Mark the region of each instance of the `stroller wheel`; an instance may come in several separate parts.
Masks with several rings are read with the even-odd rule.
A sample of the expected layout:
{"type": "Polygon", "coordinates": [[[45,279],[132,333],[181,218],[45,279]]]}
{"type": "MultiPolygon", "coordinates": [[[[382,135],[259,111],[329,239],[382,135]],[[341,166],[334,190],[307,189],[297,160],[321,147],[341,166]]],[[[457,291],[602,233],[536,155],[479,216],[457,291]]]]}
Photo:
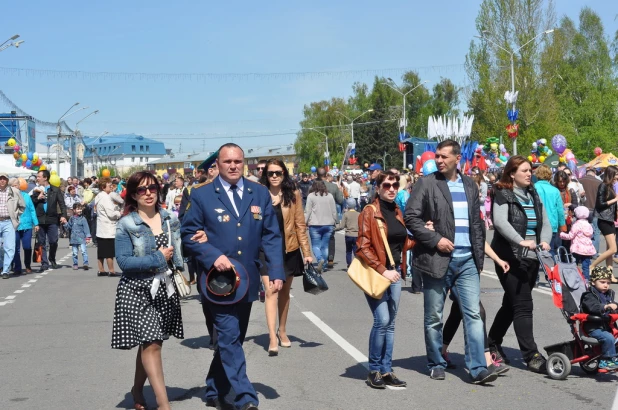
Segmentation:
{"type": "Polygon", "coordinates": [[[555,352],[550,355],[547,360],[547,372],[549,376],[553,379],[558,380],[565,380],[570,373],[571,369],[571,363],[569,358],[563,353],[555,352]]]}
{"type": "Polygon", "coordinates": [[[580,362],[580,366],[583,371],[587,374],[589,375],[593,375],[597,374],[599,370],[598,365],[599,365],[599,361],[598,359],[594,359],[587,362],[580,362]]]}

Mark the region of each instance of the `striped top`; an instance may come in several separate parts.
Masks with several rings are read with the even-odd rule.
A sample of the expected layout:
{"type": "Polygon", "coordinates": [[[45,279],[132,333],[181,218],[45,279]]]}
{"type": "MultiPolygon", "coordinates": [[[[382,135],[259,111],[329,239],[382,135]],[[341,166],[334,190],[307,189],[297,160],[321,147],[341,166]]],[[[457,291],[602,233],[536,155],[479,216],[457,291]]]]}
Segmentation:
{"type": "Polygon", "coordinates": [[[526,236],[532,236],[536,237],[537,220],[536,215],[534,208],[534,203],[532,199],[527,192],[520,188],[513,187],[515,188],[513,190],[519,202],[522,206],[525,212],[527,219],[527,223],[526,236]]]}
{"type": "Polygon", "coordinates": [[[457,181],[446,181],[451,194],[454,212],[455,226],[455,238],[454,242],[455,248],[452,254],[453,257],[461,257],[470,256],[472,253],[470,238],[469,219],[468,204],[463,182],[461,176],[459,175],[457,181]]]}

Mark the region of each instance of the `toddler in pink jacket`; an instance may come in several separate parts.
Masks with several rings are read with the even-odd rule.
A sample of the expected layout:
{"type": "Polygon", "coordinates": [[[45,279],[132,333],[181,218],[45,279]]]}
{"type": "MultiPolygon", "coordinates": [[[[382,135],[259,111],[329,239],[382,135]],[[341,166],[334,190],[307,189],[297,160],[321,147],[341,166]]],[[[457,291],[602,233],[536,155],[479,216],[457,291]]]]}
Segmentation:
{"type": "Polygon", "coordinates": [[[575,208],[574,213],[577,220],[571,227],[570,233],[561,232],[559,238],[572,241],[570,251],[575,258],[577,263],[581,263],[583,273],[587,281],[589,280],[590,265],[592,256],[597,253],[592,241],[593,233],[593,226],[588,222],[589,212],[588,208],[584,206],[579,206],[575,208]]]}

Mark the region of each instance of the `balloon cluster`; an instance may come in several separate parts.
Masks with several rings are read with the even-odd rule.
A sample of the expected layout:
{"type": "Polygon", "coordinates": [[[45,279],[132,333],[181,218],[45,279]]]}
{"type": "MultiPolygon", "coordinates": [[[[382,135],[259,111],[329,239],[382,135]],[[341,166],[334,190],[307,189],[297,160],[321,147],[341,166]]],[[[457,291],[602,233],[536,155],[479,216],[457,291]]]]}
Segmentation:
{"type": "Polygon", "coordinates": [[[36,152],[27,152],[29,153],[22,152],[21,147],[14,138],[10,138],[6,144],[14,150],[13,156],[16,161],[14,166],[30,169],[34,171],[45,170],[46,166],[42,162],[42,160],[36,152]]]}
{"type": "Polygon", "coordinates": [[[547,157],[551,156],[554,152],[547,146],[547,140],[544,138],[532,143],[531,153],[527,158],[530,162],[535,163],[543,163],[547,157]]]}
{"type": "Polygon", "coordinates": [[[476,147],[475,154],[478,156],[483,156],[487,164],[487,166],[491,168],[496,166],[500,167],[505,165],[508,160],[510,156],[504,145],[499,143],[499,139],[495,137],[491,137],[486,140],[484,144],[476,147]]]}
{"type": "MultiPolygon", "coordinates": [[[[519,114],[519,110],[515,110],[509,109],[507,112],[507,117],[511,123],[506,126],[506,131],[509,138],[513,139],[517,138],[519,129],[519,124],[516,122],[519,114]]],[[[513,95],[509,95],[505,94],[505,99],[508,101],[513,101],[510,103],[514,103],[517,99],[517,93],[513,95]]],[[[510,94],[509,92],[506,93],[510,94]]]]}
{"type": "Polygon", "coordinates": [[[435,172],[438,170],[435,160],[435,153],[430,151],[426,151],[421,155],[417,156],[416,163],[416,172],[422,172],[425,176],[435,172]]]}

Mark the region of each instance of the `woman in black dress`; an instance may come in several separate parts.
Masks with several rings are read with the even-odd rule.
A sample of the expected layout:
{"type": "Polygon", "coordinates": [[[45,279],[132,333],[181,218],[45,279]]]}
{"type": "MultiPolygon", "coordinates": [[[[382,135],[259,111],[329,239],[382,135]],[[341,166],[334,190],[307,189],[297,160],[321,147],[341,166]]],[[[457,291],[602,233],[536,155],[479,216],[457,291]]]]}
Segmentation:
{"type": "Polygon", "coordinates": [[[290,298],[290,291],[293,277],[302,275],[304,263],[311,263],[312,260],[300,192],[296,188],[284,163],[278,159],[272,159],[267,162],[266,169],[263,173],[260,182],[269,189],[273,205],[276,212],[283,241],[284,268],[287,277],[282,289],[277,293],[273,293],[269,286],[268,272],[264,272],[262,278],[265,291],[265,311],[270,340],[268,351],[270,356],[276,356],[278,352],[278,345],[285,347],[291,347],[286,328],[290,298]],[[279,315],[279,329],[275,331],[277,311],[279,315]]]}
{"type": "Polygon", "coordinates": [[[131,390],[135,404],[134,409],[142,410],[146,408],[142,391],[147,378],[154,391],[159,409],[165,410],[170,409],[164,378],[161,354],[163,341],[172,336],[182,339],[184,335],[178,291],[171,275],[173,269],[184,270],[181,252],[180,225],[176,215],[161,208],[158,200],[161,187],[150,172],[142,171],[134,174],[128,179],[124,215],[117,224],[115,245],[117,262],[122,270],[122,275],[117,288],[112,337],[112,349],[130,349],[138,347],[133,388],[131,390]]]}

